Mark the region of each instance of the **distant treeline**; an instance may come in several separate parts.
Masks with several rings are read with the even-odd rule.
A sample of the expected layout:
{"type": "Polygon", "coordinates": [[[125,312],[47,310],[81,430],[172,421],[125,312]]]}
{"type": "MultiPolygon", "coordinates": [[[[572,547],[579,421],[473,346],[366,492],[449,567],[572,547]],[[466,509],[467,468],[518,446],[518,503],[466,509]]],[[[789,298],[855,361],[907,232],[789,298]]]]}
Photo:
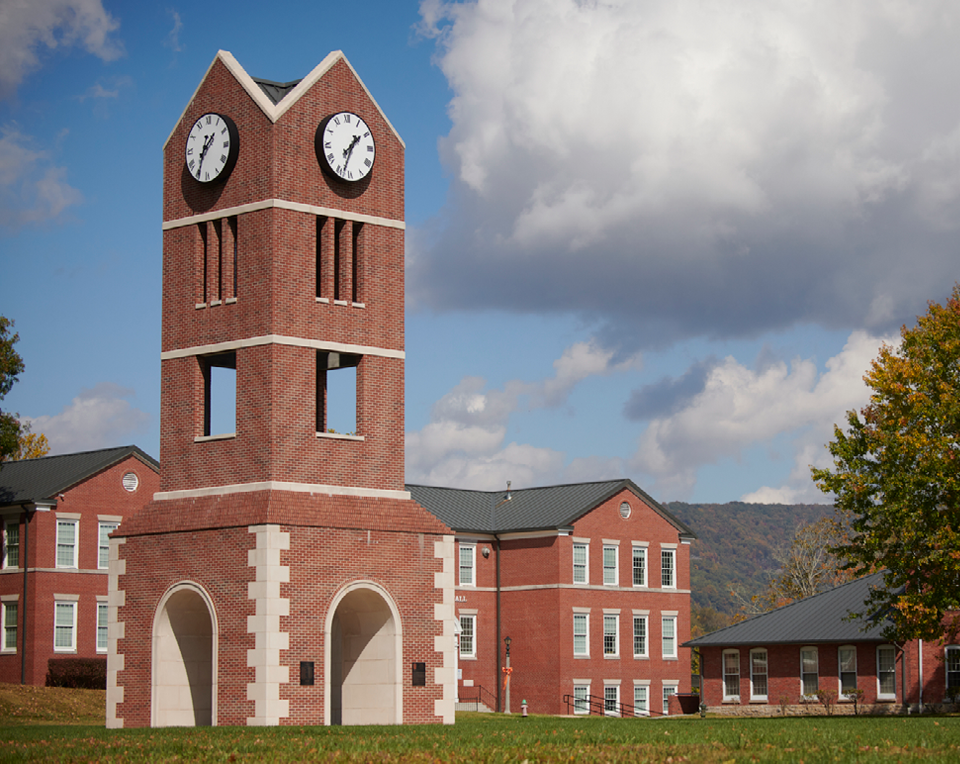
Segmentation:
{"type": "Polygon", "coordinates": [[[740,606],[730,590],[735,589],[748,598],[764,591],[770,579],[780,566],[773,558],[774,549],[789,546],[797,529],[833,513],[832,505],[801,504],[791,505],[732,502],[725,504],[690,504],[683,502],[668,502],[667,508],[691,528],[698,537],[691,546],[691,579],[693,604],[702,608],[709,607],[721,613],[735,614],[740,606]]]}

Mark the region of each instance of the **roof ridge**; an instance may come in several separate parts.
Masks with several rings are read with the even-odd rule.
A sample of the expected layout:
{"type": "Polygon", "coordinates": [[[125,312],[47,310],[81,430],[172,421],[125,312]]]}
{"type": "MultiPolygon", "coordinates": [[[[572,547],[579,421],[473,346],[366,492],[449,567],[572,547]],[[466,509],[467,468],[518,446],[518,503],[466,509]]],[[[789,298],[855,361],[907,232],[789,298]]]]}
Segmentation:
{"type": "Polygon", "coordinates": [[[43,460],[70,457],[81,456],[89,454],[102,453],[112,451],[118,451],[128,449],[139,449],[134,443],[129,445],[108,447],[99,449],[91,449],[86,451],[74,452],[63,454],[47,454],[39,457],[35,457],[27,459],[13,460],[2,463],[8,465],[15,463],[35,462],[43,460]]]}

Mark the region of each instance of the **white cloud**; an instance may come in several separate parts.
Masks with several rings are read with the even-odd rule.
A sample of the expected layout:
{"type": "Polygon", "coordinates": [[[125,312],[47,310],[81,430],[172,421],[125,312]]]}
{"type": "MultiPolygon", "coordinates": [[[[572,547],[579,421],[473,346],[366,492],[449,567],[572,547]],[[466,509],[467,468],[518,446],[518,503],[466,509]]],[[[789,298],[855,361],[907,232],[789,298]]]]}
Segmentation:
{"type": "Polygon", "coordinates": [[[53,165],[49,152],[36,148],[32,139],[22,133],[13,125],[6,125],[0,131],[0,227],[16,228],[23,225],[36,224],[58,218],[67,207],[78,204],[83,200],[82,194],[65,181],[66,169],[53,165]]]}
{"type": "Polygon", "coordinates": [[[11,95],[29,72],[40,66],[39,49],[78,46],[107,62],[122,55],[122,47],[110,36],[120,25],[103,7],[101,0],[5,0],[0,5],[0,98],[11,95]]]}
{"type": "Polygon", "coordinates": [[[758,369],[747,368],[731,357],[710,369],[702,391],[690,399],[681,410],[650,422],[631,461],[631,467],[655,478],[658,495],[685,496],[691,491],[701,466],[739,459],[747,448],[787,436],[794,453],[794,466],[786,484],[778,488],[764,487],[743,498],[750,501],[770,501],[774,498],[820,502],[826,499],[811,483],[809,464],[823,464],[827,455],[822,445],[832,437],[833,423],[843,422],[844,412],[865,405],[869,394],[862,377],[884,341],[892,344],[897,338],[877,338],[862,332],[853,332],[841,352],[827,361],[821,373],[813,360],[799,358],[790,364],[775,362],[758,369]]]}
{"type": "MultiPolygon", "coordinates": [[[[613,352],[602,349],[592,342],[571,345],[554,364],[554,376],[538,382],[508,381],[502,389],[488,389],[485,380],[479,377],[466,377],[434,405],[430,422],[420,431],[406,433],[406,466],[408,482],[492,490],[510,479],[517,486],[554,482],[566,474],[564,454],[554,449],[514,443],[504,444],[510,417],[520,411],[563,406],[575,386],[586,378],[621,372],[640,365],[639,355],[617,361],[613,352]]],[[[619,464],[600,460],[580,461],[570,465],[576,480],[596,479],[620,473],[619,464]]]]}
{"type": "Polygon", "coordinates": [[[152,419],[149,414],[132,406],[127,399],[135,392],[110,382],[103,382],[90,389],[84,389],[60,414],[26,418],[32,425],[34,432],[46,435],[51,447],[50,454],[59,454],[90,450],[132,443],[135,437],[146,431],[152,419]]]}
{"type": "Polygon", "coordinates": [[[410,262],[409,285],[414,299],[436,307],[578,312],[598,321],[619,340],[650,344],[687,336],[753,335],[803,321],[886,332],[916,314],[954,280],[960,210],[960,102],[950,96],[960,85],[960,5],[944,0],[797,4],[791,0],[747,0],[731,5],[687,0],[580,2],[573,0],[428,1],[421,4],[424,30],[438,40],[438,62],[454,94],[449,106],[453,129],[441,142],[442,157],[453,177],[446,229],[410,262]]]}

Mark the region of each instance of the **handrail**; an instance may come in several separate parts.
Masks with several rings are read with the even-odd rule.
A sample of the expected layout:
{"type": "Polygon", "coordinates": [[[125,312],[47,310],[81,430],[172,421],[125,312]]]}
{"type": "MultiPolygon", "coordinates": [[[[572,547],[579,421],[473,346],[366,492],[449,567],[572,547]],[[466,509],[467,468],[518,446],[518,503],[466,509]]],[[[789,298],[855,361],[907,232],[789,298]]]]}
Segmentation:
{"type": "Polygon", "coordinates": [[[458,688],[459,703],[476,703],[479,707],[479,704],[483,703],[492,709],[497,709],[497,700],[495,695],[481,685],[477,684],[471,686],[462,686],[458,688]],[[475,693],[467,693],[471,690],[475,690],[475,693]]]}
{"type": "Polygon", "coordinates": [[[596,711],[599,715],[604,715],[624,717],[645,718],[665,715],[660,711],[656,711],[649,709],[642,709],[638,712],[637,708],[633,705],[619,702],[612,704],[615,709],[615,713],[610,713],[608,701],[603,697],[588,694],[584,699],[577,699],[573,694],[564,694],[563,700],[566,705],[568,714],[575,713],[577,705],[581,705],[585,702],[588,708],[588,715],[592,715],[596,711]]]}

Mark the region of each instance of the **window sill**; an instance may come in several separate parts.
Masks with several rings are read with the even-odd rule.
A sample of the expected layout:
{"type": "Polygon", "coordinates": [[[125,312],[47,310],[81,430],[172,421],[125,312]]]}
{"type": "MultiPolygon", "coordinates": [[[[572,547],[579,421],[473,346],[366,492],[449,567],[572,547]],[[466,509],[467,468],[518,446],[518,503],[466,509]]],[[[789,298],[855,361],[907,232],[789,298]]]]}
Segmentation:
{"type": "Polygon", "coordinates": [[[211,308],[212,307],[221,305],[223,303],[219,300],[212,300],[209,304],[211,308]]]}
{"type": "Polygon", "coordinates": [[[318,438],[335,439],[357,441],[363,441],[365,436],[359,435],[355,435],[336,433],[331,433],[317,432],[315,436],[318,438]]]}
{"type": "Polygon", "coordinates": [[[633,656],[635,660],[643,660],[648,661],[650,660],[649,655],[635,655],[633,656]]]}
{"type": "Polygon", "coordinates": [[[605,654],[604,657],[605,660],[620,660],[620,656],[618,654],[614,655],[610,654],[605,654]]]}
{"type": "Polygon", "coordinates": [[[582,659],[587,660],[588,660],[592,657],[589,655],[584,655],[576,654],[572,657],[576,660],[582,659]]]}
{"type": "Polygon", "coordinates": [[[226,299],[224,304],[234,304],[238,301],[236,297],[231,297],[233,298],[228,298],[226,299]]]}
{"type": "Polygon", "coordinates": [[[469,656],[464,655],[460,655],[459,658],[462,661],[476,661],[477,657],[475,655],[469,656]]]}
{"type": "Polygon", "coordinates": [[[335,299],[333,303],[334,305],[343,306],[348,306],[350,302],[342,300],[337,300],[335,299]]]}
{"type": "Polygon", "coordinates": [[[365,303],[359,302],[354,302],[350,304],[353,306],[351,307],[358,308],[365,308],[365,303]]]}
{"type": "Polygon", "coordinates": [[[752,704],[768,704],[768,697],[754,697],[756,698],[751,698],[749,702],[752,704]]]}
{"type": "Polygon", "coordinates": [[[54,652],[57,654],[76,654],[77,650],[74,648],[69,649],[63,648],[54,648],[54,652]]]}
{"type": "Polygon", "coordinates": [[[662,660],[667,661],[677,661],[679,660],[678,656],[662,656],[662,660]]]}
{"type": "Polygon", "coordinates": [[[195,436],[194,441],[196,443],[208,442],[221,440],[234,439],[236,438],[236,432],[232,433],[228,433],[205,436],[195,436]]]}
{"type": "Polygon", "coordinates": [[[739,705],[741,701],[739,697],[728,697],[723,699],[722,704],[730,704],[730,705],[734,704],[739,705]]]}
{"type": "MultiPolygon", "coordinates": [[[[878,696],[875,702],[879,704],[892,704],[897,702],[895,696],[884,696],[882,697],[878,696]]],[[[944,702],[950,702],[945,699],[944,702]]]]}

